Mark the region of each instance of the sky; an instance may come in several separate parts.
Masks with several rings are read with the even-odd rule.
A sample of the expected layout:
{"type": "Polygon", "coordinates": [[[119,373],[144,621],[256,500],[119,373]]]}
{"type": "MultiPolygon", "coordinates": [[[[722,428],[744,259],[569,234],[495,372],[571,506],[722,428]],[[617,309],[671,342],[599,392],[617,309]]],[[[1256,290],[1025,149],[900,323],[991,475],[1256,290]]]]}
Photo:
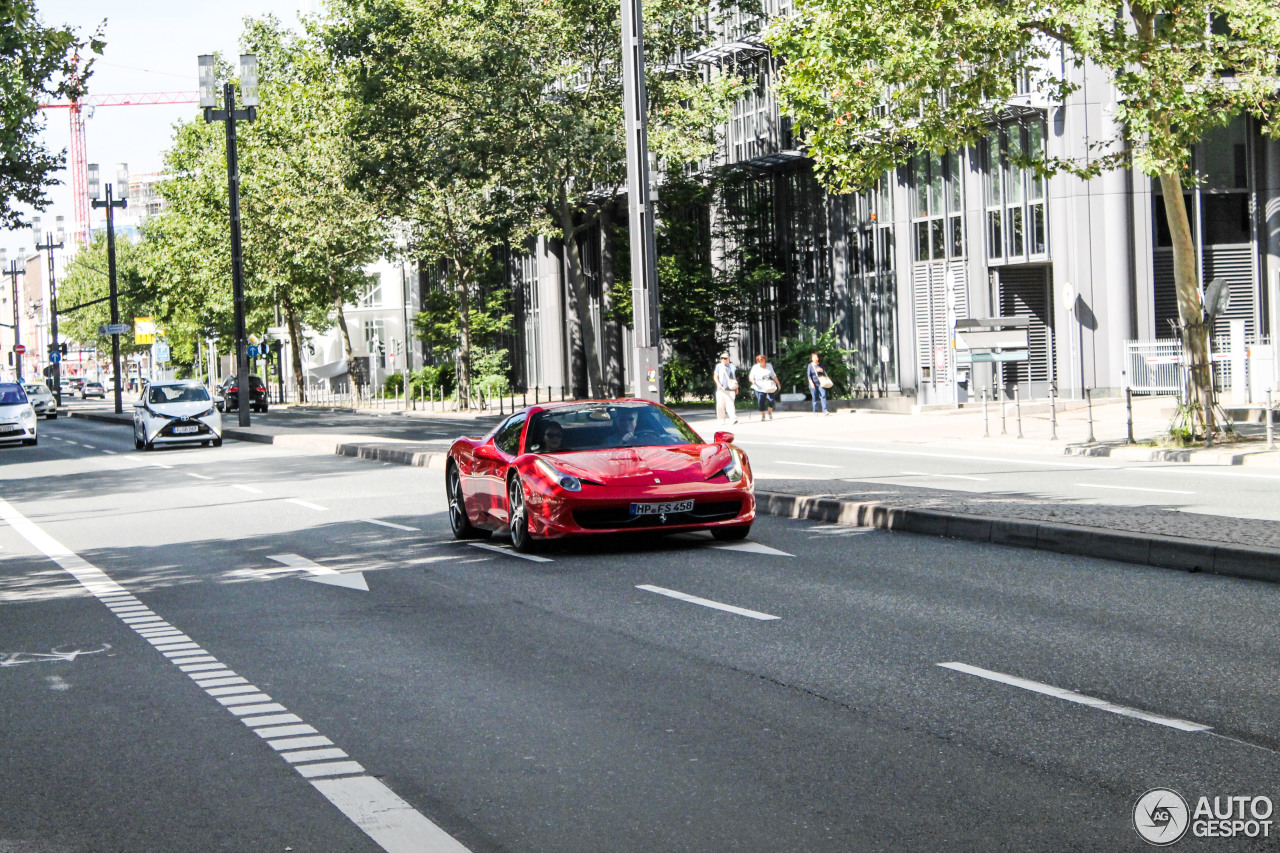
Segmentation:
{"type": "MultiPolygon", "coordinates": [[[[85,38],[102,25],[106,47],[94,65],[88,88],[91,95],[173,92],[197,93],[197,56],[220,51],[237,65],[242,19],[272,13],[287,25],[296,26],[300,11],[312,11],[313,0],[39,0],[35,2],[45,26],[69,25],[85,38]]],[[[197,103],[190,104],[98,107],[85,116],[87,161],[100,164],[103,182],[114,181],[117,164],[126,162],[131,174],[155,173],[162,170],[164,154],[170,143],[174,123],[200,115],[197,103]]],[[[56,175],[61,184],[49,189],[50,206],[42,213],[42,231],[53,231],[55,215],[64,215],[67,231],[73,230],[74,210],[70,186],[70,156],[68,151],[67,168],[56,175]]],[[[46,121],[43,137],[49,148],[57,152],[69,147],[69,111],[65,109],[44,110],[46,121]]],[[[33,253],[30,231],[0,231],[0,246],[7,250],[9,259],[33,253]]]]}

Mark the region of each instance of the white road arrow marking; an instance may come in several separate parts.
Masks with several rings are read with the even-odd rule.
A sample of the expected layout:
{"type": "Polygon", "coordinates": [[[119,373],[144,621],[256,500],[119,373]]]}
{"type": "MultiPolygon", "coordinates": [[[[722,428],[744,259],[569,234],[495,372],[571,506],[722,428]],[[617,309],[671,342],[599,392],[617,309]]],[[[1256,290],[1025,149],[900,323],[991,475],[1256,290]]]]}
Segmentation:
{"type": "Polygon", "coordinates": [[[365,591],[370,591],[362,572],[343,573],[318,564],[304,557],[294,554],[284,554],[282,555],[271,555],[267,557],[290,568],[309,572],[313,576],[303,579],[321,583],[365,591]]]}
{"type": "Polygon", "coordinates": [[[792,557],[795,555],[755,542],[739,542],[735,543],[718,543],[710,545],[711,548],[776,556],[792,557]]]}
{"type": "Polygon", "coordinates": [[[523,554],[515,551],[509,547],[500,546],[474,542],[467,543],[473,547],[535,562],[550,562],[554,561],[549,558],[528,554],[523,554]]]}

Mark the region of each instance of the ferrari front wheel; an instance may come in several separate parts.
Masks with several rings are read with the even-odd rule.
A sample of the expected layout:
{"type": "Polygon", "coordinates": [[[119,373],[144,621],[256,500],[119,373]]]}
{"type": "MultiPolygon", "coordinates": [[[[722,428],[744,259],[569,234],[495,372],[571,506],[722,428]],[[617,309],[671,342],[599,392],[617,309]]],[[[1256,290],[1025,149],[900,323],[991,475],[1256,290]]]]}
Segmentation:
{"type": "Polygon", "coordinates": [[[461,540],[487,537],[489,533],[475,527],[471,524],[466,512],[459,471],[456,465],[450,465],[446,479],[446,485],[450,525],[454,538],[461,540]]]}
{"type": "Polygon", "coordinates": [[[712,537],[718,541],[740,541],[745,539],[748,535],[752,526],[748,524],[743,526],[711,528],[712,537]]]}
{"type": "Polygon", "coordinates": [[[518,476],[511,476],[508,482],[508,514],[512,547],[519,553],[529,553],[536,550],[537,542],[530,533],[527,506],[524,496],[522,484],[518,476]]]}

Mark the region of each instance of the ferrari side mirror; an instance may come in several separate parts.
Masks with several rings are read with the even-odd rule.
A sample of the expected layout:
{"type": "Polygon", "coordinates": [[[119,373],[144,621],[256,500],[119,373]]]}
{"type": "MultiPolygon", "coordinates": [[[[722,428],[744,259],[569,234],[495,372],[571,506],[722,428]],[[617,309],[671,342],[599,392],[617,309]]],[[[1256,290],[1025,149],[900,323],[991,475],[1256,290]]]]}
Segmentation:
{"type": "Polygon", "coordinates": [[[731,444],[735,439],[734,434],[726,431],[719,431],[714,434],[714,443],[720,444],[718,443],[731,444]]]}

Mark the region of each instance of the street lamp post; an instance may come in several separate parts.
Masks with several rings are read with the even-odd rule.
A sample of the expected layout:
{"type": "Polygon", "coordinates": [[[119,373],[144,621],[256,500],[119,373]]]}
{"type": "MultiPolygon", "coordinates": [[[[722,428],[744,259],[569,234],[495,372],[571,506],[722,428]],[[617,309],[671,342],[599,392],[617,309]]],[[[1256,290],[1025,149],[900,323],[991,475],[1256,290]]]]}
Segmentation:
{"type": "Polygon", "coordinates": [[[244,109],[235,110],[235,86],[230,80],[223,84],[224,109],[216,110],[216,79],[213,55],[199,56],[200,101],[206,122],[225,122],[226,134],[234,309],[236,342],[238,423],[240,427],[250,427],[249,402],[249,365],[246,337],[246,323],[239,200],[239,179],[236,139],[236,120],[252,121],[256,118],[257,94],[257,57],[252,54],[241,55],[241,91],[244,109]]]}
{"type": "Polygon", "coordinates": [[[93,208],[105,208],[107,226],[108,270],[112,335],[112,360],[114,383],[114,412],[122,414],[122,384],[120,370],[119,313],[113,212],[115,208],[126,208],[128,193],[128,172],[125,163],[118,166],[117,181],[121,188],[120,199],[113,198],[113,184],[105,184],[105,199],[100,198],[101,188],[98,164],[88,164],[89,193],[93,208]]]}
{"type": "Polygon", "coordinates": [[[50,307],[51,337],[49,352],[52,369],[53,391],[59,408],[63,403],[61,393],[61,370],[60,363],[63,352],[58,339],[58,318],[54,250],[64,248],[65,238],[64,217],[56,216],[56,232],[57,242],[54,243],[55,232],[46,232],[44,244],[40,242],[40,228],[41,220],[38,216],[33,219],[32,232],[35,244],[35,251],[48,251],[50,307]]]}
{"type": "MultiPolygon", "coordinates": [[[[13,305],[13,323],[14,343],[12,353],[13,362],[15,366],[15,378],[19,383],[22,379],[22,352],[19,348],[21,344],[20,325],[19,295],[17,282],[18,276],[25,274],[25,270],[19,268],[18,261],[14,260],[9,265],[9,269],[2,271],[11,277],[13,305]]],[[[0,269],[5,265],[6,254],[4,250],[0,248],[0,269]]]]}
{"type": "Polygon", "coordinates": [[[642,0],[621,0],[624,101],[632,278],[633,324],[635,332],[636,374],[634,386],[637,397],[661,403],[663,395],[659,359],[660,331],[654,212],[654,200],[650,194],[646,117],[647,96],[644,77],[645,59],[643,40],[642,0]]]}

